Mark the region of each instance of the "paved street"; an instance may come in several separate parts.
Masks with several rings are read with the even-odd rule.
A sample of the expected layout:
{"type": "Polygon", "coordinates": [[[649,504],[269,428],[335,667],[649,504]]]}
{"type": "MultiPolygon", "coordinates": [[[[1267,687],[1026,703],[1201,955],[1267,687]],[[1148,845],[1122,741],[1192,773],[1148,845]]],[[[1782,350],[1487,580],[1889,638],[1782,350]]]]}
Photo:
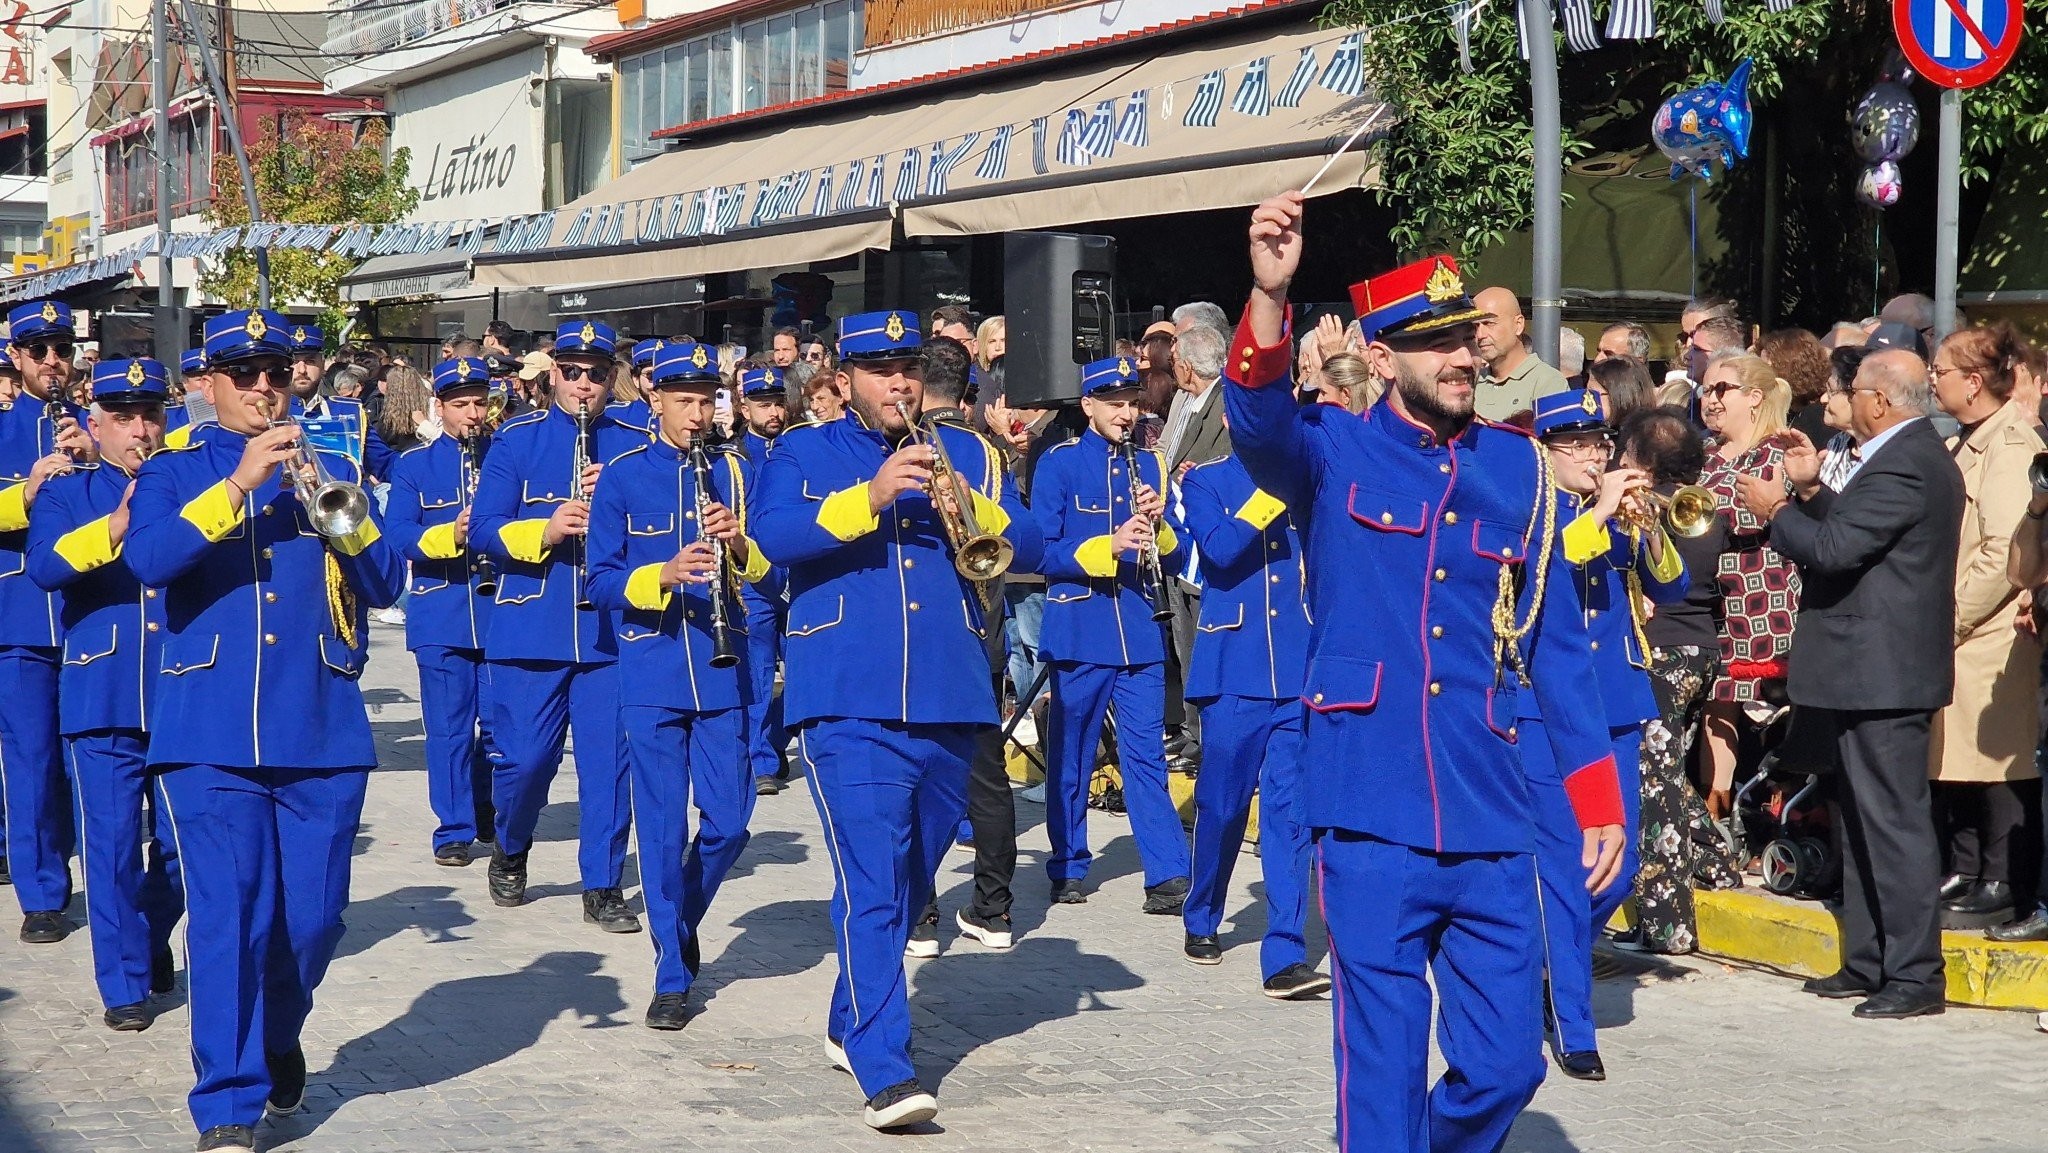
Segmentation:
{"type": "MultiPolygon", "coordinates": [[[[825,909],[830,886],[813,808],[801,788],[761,802],[747,856],[711,913],[694,1023],[680,1035],[641,1028],[652,964],[646,936],[607,936],[581,922],[574,874],[574,803],[551,807],[533,857],[534,903],[513,911],[489,905],[481,863],[463,871],[432,866],[414,677],[397,630],[379,625],[368,687],[386,763],[373,779],[356,861],[349,930],[305,1038],[312,1075],[307,1113],[260,1131],[264,1148],[315,1151],[568,1149],[1169,1151],[1327,1148],[1332,1107],[1328,1004],[1274,1004],[1258,995],[1253,887],[1239,881],[1223,966],[1199,969],[1180,960],[1178,919],[1142,918],[1134,849],[1122,820],[1095,816],[1101,890],[1086,906],[1046,910],[1042,810],[1026,804],[1016,950],[1000,955],[954,939],[949,920],[969,881],[964,853],[948,860],[946,955],[911,969],[919,1071],[940,1093],[943,1113],[927,1135],[887,1138],[862,1128],[854,1084],[824,1062],[820,1043],[833,964],[825,909]]],[[[1522,1153],[1690,1151],[2048,1150],[2048,1043],[2029,1015],[1952,1010],[1946,1017],[1893,1024],[1853,1023],[1846,1008],[1800,995],[1792,981],[1704,962],[1647,969],[1599,988],[1603,1049],[1614,1078],[1601,1086],[1551,1079],[1508,1143],[1522,1153]]],[[[187,1023],[181,996],[161,999],[163,1016],[146,1034],[116,1035],[100,1026],[84,932],[53,948],[20,945],[9,922],[0,946],[0,1149],[13,1153],[189,1149],[187,1023]]],[[[574,797],[566,771],[554,797],[574,797]]]]}

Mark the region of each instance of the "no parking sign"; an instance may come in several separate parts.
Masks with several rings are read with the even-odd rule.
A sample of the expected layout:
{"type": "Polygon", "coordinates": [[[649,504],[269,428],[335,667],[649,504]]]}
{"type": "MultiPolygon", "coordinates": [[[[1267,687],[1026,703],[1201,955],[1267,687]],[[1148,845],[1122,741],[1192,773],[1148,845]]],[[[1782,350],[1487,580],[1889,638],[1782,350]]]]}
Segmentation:
{"type": "Polygon", "coordinates": [[[1893,11],[1895,32],[1902,51],[1918,73],[1939,86],[1955,89],[1977,87],[1993,79],[2010,62],[2019,44],[2021,32],[2021,0],[1894,0],[1893,11]]]}

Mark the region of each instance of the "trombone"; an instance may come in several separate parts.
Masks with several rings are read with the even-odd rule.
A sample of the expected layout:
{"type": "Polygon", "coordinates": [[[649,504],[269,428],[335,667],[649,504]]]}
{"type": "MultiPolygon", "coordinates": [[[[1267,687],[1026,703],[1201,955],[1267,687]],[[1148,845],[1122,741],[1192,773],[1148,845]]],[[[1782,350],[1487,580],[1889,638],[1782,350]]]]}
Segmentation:
{"type": "Polygon", "coordinates": [[[339,539],[354,535],[369,518],[370,504],[365,490],[359,485],[331,477],[320,459],[320,454],[311,447],[308,436],[301,422],[288,414],[284,419],[269,421],[267,428],[292,426],[298,433],[290,466],[290,475],[313,528],[327,539],[339,539]]]}
{"type": "Polygon", "coordinates": [[[1698,485],[1685,485],[1668,496],[1649,489],[1640,490],[1636,495],[1650,511],[1646,514],[1635,511],[1622,518],[1632,527],[1643,533],[1662,526],[1676,536],[1690,539],[1704,535],[1711,528],[1717,513],[1717,503],[1712,491],[1698,485]]]}
{"type": "Polygon", "coordinates": [[[938,432],[920,424],[904,400],[894,404],[909,428],[910,444],[925,444],[933,450],[932,478],[927,490],[954,553],[955,566],[962,578],[983,583],[1001,577],[1011,567],[1014,551],[1012,544],[1000,534],[983,531],[976,518],[969,488],[953,464],[938,432]]]}

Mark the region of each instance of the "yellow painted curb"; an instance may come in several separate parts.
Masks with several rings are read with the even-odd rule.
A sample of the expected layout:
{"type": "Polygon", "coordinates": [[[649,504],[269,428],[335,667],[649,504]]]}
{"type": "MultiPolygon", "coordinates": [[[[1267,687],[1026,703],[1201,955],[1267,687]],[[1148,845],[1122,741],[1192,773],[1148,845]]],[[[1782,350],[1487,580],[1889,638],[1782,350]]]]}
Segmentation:
{"type": "MultiPolygon", "coordinates": [[[[1818,904],[1781,898],[1756,890],[1700,892],[1696,900],[1701,952],[1809,976],[1822,976],[1838,970],[1841,961],[1836,917],[1818,904]]],[[[1945,932],[1942,939],[1950,1002],[1985,1008],[2048,1010],[2048,943],[2007,944],[1989,941],[1981,933],[1945,932]]]]}

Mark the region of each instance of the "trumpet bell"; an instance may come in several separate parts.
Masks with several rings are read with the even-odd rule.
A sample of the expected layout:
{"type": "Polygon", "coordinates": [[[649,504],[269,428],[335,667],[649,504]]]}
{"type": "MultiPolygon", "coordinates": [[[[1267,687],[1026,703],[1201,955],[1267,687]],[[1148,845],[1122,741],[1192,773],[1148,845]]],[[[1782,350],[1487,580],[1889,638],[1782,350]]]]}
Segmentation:
{"type": "Polygon", "coordinates": [[[985,533],[968,539],[955,553],[956,568],[962,577],[978,582],[995,579],[1005,574],[1011,566],[1014,555],[1014,545],[999,534],[985,533]]]}
{"type": "Polygon", "coordinates": [[[370,504],[365,490],[359,486],[340,481],[329,481],[315,488],[308,509],[308,517],[314,529],[325,537],[340,538],[352,535],[362,527],[370,515],[370,504]]]}
{"type": "Polygon", "coordinates": [[[1712,491],[1700,486],[1688,485],[1680,488],[1668,497],[1659,497],[1657,503],[1662,506],[1662,519],[1668,529],[1677,536],[1695,539],[1709,531],[1717,514],[1716,501],[1712,491]]]}

